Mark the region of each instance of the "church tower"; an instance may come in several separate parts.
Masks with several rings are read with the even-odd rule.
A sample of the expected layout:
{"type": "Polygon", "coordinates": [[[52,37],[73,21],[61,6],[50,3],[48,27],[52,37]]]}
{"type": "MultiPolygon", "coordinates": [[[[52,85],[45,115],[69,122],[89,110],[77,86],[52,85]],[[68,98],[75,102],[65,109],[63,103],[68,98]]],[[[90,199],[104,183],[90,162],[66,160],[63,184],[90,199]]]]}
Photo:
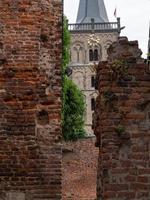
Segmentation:
{"type": "Polygon", "coordinates": [[[105,5],[103,0],[80,0],[79,5],[77,18],[75,24],[69,24],[69,28],[71,35],[71,61],[69,66],[72,70],[71,78],[78,86],[82,91],[84,95],[86,103],[85,124],[85,128],[87,135],[93,135],[92,126],[92,115],[95,108],[95,100],[97,96],[97,92],[95,88],[95,66],[99,61],[103,61],[107,60],[107,49],[112,42],[117,41],[121,29],[120,26],[120,20],[121,19],[117,18],[117,22],[109,22],[105,5]]]}
{"type": "Polygon", "coordinates": [[[94,18],[96,24],[97,23],[103,23],[108,22],[108,19],[107,14],[103,0],[80,0],[80,2],[78,12],[76,23],[89,23],[91,22],[91,18],[94,18]]]}

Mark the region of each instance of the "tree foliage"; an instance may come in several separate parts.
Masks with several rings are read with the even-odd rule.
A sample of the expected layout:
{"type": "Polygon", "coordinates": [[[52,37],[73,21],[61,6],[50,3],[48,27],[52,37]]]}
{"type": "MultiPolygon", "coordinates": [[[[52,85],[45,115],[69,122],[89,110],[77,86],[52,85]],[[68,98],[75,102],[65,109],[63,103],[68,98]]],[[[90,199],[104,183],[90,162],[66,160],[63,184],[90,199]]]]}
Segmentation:
{"type": "Polygon", "coordinates": [[[70,34],[68,30],[68,26],[67,19],[68,18],[64,17],[63,28],[63,76],[63,105],[62,116],[63,120],[62,124],[63,136],[65,140],[76,140],[80,138],[84,137],[85,133],[84,128],[84,120],[85,104],[83,94],[73,82],[65,73],[68,64],[70,60],[70,56],[69,52],[70,46],[70,34]]]}
{"type": "Polygon", "coordinates": [[[76,85],[67,77],[65,77],[64,82],[64,105],[63,112],[64,116],[63,125],[63,135],[65,140],[76,140],[76,139],[84,137],[85,134],[84,129],[84,118],[85,104],[83,95],[76,85]]]}
{"type": "Polygon", "coordinates": [[[66,17],[67,16],[64,16],[63,23],[63,71],[64,73],[70,60],[70,55],[69,51],[70,47],[70,32],[68,30],[68,21],[66,17]]]}

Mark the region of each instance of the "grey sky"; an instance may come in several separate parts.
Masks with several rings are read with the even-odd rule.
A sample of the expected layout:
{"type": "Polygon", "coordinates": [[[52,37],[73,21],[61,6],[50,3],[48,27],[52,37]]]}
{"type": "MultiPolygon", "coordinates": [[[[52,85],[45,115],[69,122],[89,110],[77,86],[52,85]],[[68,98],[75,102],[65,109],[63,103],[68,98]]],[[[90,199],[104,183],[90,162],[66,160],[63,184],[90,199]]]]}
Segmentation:
{"type": "MultiPolygon", "coordinates": [[[[121,35],[126,36],[131,40],[138,40],[139,42],[139,46],[143,52],[143,57],[146,57],[147,51],[148,38],[150,15],[150,0],[104,0],[108,16],[109,17],[109,21],[116,21],[115,17],[113,16],[115,8],[116,6],[117,8],[117,17],[121,17],[121,25],[127,27],[122,31],[121,35]]],[[[68,18],[70,23],[74,23],[76,20],[77,13],[79,2],[79,0],[64,0],[64,12],[65,14],[68,18]]]]}

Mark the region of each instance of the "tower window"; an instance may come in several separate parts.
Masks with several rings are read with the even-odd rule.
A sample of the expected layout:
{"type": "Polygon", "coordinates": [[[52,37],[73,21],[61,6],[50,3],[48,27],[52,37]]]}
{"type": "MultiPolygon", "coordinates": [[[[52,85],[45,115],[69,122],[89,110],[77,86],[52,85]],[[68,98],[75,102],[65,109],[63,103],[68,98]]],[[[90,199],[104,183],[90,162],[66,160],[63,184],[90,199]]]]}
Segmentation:
{"type": "Polygon", "coordinates": [[[95,83],[96,79],[95,81],[95,76],[92,76],[91,79],[91,87],[94,87],[95,89],[95,83]]]}
{"type": "Polygon", "coordinates": [[[94,61],[98,61],[98,50],[96,49],[94,49],[94,61]]]}
{"type": "Polygon", "coordinates": [[[77,50],[77,62],[79,62],[79,50],[77,50]]]}
{"type": "Polygon", "coordinates": [[[89,51],[89,61],[98,61],[98,49],[93,49],[95,50],[91,49],[89,51]]]}
{"type": "Polygon", "coordinates": [[[93,50],[91,48],[89,51],[89,61],[93,61],[93,50]]]}
{"type": "Polygon", "coordinates": [[[91,100],[91,110],[94,111],[95,109],[95,99],[93,97],[91,100]]]}

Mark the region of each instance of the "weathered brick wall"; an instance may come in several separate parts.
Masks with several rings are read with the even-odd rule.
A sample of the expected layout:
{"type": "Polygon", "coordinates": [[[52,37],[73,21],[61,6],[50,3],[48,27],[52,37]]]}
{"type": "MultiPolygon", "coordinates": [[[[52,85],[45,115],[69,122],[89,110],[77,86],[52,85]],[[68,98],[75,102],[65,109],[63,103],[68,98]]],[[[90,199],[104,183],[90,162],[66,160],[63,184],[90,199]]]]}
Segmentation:
{"type": "Polygon", "coordinates": [[[61,147],[60,142],[61,128],[60,123],[61,99],[61,38],[62,32],[61,28],[62,14],[62,5],[61,0],[53,0],[49,1],[45,0],[0,0],[0,200],[40,200],[61,199],[61,147]]]}
{"type": "Polygon", "coordinates": [[[95,137],[93,138],[82,139],[75,142],[68,142],[63,144],[63,200],[95,200],[96,198],[96,186],[97,168],[98,150],[95,146],[94,148],[95,141],[95,137]]]}
{"type": "Polygon", "coordinates": [[[96,146],[100,147],[98,178],[98,183],[97,190],[98,200],[149,200],[150,198],[150,74],[146,65],[141,57],[141,52],[138,48],[138,43],[135,41],[130,42],[125,37],[119,38],[118,42],[114,43],[110,47],[108,51],[108,62],[103,62],[99,64],[97,71],[97,75],[99,95],[97,99],[97,107],[94,119],[94,127],[97,138],[96,146]]]}

